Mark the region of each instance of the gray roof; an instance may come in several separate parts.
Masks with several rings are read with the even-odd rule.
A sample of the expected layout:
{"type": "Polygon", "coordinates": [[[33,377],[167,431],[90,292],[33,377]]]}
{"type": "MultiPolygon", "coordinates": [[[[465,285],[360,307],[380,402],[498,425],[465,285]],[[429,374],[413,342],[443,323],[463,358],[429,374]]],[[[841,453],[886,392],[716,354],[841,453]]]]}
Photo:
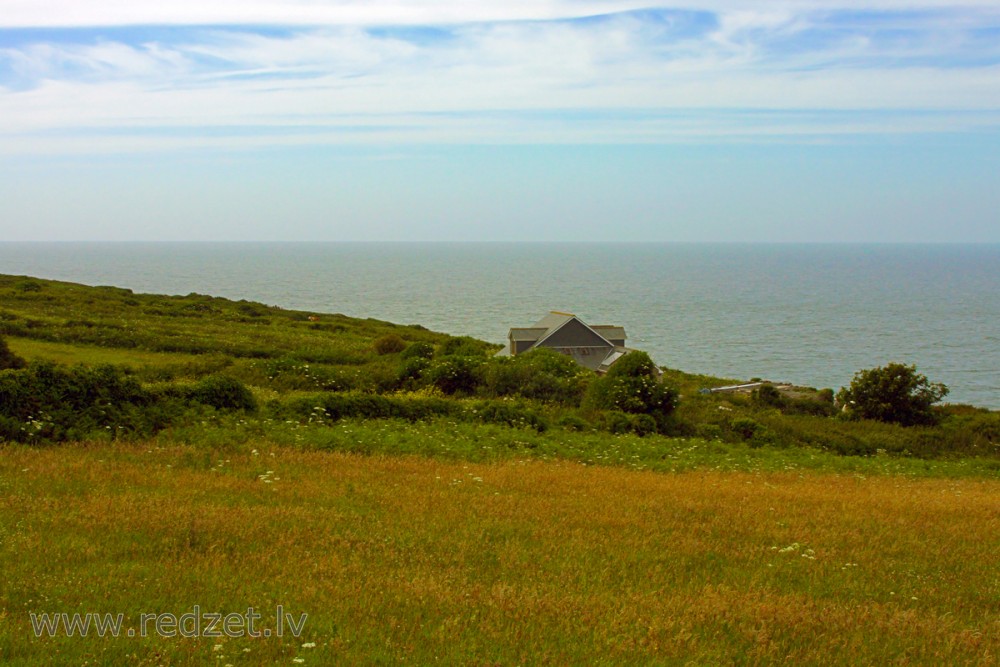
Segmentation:
{"type": "Polygon", "coordinates": [[[537,340],[548,331],[548,328],[511,328],[508,337],[516,341],[533,341],[537,340]]]}
{"type": "Polygon", "coordinates": [[[546,315],[533,325],[533,328],[542,328],[549,330],[559,327],[575,317],[573,314],[556,311],[552,311],[546,315]]]}
{"type": "Polygon", "coordinates": [[[591,328],[604,337],[610,339],[615,339],[624,340],[626,337],[624,327],[611,325],[591,325],[591,328]]]}

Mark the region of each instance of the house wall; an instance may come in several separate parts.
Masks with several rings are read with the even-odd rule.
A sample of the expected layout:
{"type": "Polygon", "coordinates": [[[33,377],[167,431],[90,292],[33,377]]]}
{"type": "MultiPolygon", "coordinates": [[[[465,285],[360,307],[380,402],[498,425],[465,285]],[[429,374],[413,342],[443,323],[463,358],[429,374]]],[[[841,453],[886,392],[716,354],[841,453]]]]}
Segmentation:
{"type": "Polygon", "coordinates": [[[513,354],[518,354],[525,351],[529,349],[533,346],[536,341],[512,341],[512,350],[513,354]]]}

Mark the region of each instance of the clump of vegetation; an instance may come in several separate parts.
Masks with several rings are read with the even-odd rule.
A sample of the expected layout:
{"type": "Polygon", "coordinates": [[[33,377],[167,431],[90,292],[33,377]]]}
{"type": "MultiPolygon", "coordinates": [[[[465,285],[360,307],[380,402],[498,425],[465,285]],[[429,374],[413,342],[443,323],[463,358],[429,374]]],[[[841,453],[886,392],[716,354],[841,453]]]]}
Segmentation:
{"type": "Polygon", "coordinates": [[[213,375],[205,378],[196,383],[189,391],[190,400],[219,409],[255,411],[258,405],[251,391],[241,381],[225,375],[213,375]]]}
{"type": "Polygon", "coordinates": [[[13,353],[9,348],[5,339],[0,335],[0,370],[25,368],[26,364],[25,360],[13,353]]]}
{"type": "Polygon", "coordinates": [[[540,348],[516,356],[495,358],[484,370],[483,387],[488,394],[495,396],[515,396],[572,406],[579,406],[587,387],[587,382],[594,375],[566,356],[550,349],[540,348]]]}
{"type": "Polygon", "coordinates": [[[80,440],[105,430],[115,437],[125,434],[151,435],[165,425],[166,411],[148,408],[153,401],[151,395],[133,378],[127,376],[117,367],[106,365],[90,368],[85,367],[63,368],[51,363],[35,363],[22,370],[0,372],[0,439],[25,442],[80,440]]]}
{"type": "Polygon", "coordinates": [[[916,366],[897,363],[891,363],[885,366],[860,371],[856,373],[849,387],[842,389],[837,396],[838,400],[845,408],[845,414],[852,418],[869,419],[908,426],[937,424],[937,418],[930,407],[941,400],[949,391],[944,384],[930,383],[926,376],[916,372],[916,366]]]}
{"type": "Polygon", "coordinates": [[[374,349],[379,355],[383,355],[399,353],[406,349],[407,345],[405,341],[397,334],[388,334],[376,339],[374,343],[374,349]]]}
{"type": "Polygon", "coordinates": [[[604,376],[592,382],[587,395],[587,405],[592,409],[618,411],[634,415],[647,415],[653,419],[662,433],[668,429],[668,418],[673,412],[677,404],[678,396],[677,391],[662,382],[655,364],[645,352],[633,351],[616,362],[604,376]]]}
{"type": "Polygon", "coordinates": [[[400,354],[401,359],[431,359],[434,355],[434,346],[428,343],[418,341],[407,346],[400,354]]]}
{"type": "Polygon", "coordinates": [[[753,401],[758,405],[766,407],[782,408],[788,403],[776,387],[773,384],[767,383],[753,390],[751,396],[753,401]]]}
{"type": "Polygon", "coordinates": [[[449,395],[472,395],[482,382],[482,369],[484,362],[481,358],[452,355],[441,359],[430,366],[426,374],[432,385],[442,392],[449,395]]]}

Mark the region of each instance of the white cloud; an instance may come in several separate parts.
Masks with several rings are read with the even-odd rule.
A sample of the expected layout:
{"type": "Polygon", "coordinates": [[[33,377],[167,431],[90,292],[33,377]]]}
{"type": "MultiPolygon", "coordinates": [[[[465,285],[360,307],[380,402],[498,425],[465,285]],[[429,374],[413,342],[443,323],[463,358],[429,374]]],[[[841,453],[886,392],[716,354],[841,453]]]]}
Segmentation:
{"type": "MultiPolygon", "coordinates": [[[[879,36],[884,24],[829,28],[826,16],[790,10],[793,3],[774,3],[765,11],[749,10],[741,2],[699,3],[734,8],[712,20],[685,26],[683,14],[619,14],[596,21],[511,21],[457,25],[433,37],[414,37],[401,30],[373,31],[358,25],[301,27],[278,34],[252,29],[191,28],[160,39],[129,40],[125,33],[114,32],[77,42],[39,41],[0,49],[0,72],[5,66],[13,75],[0,78],[1,148],[20,152],[78,135],[78,145],[114,147],[214,145],[248,146],[316,142],[496,141],[673,141],[711,137],[734,137],[824,136],[881,131],[929,132],[995,126],[1000,103],[1000,45],[975,37],[969,28],[1000,26],[1000,21],[972,20],[968,12],[901,17],[908,38],[879,36]],[[741,114],[746,109],[783,110],[800,114],[797,118],[772,114],[766,123],[753,123],[741,114]],[[816,118],[816,110],[883,111],[889,115],[876,119],[844,113],[816,118]],[[936,110],[936,114],[914,115],[913,110],[936,110]]],[[[519,12],[568,13],[568,7],[625,6],[629,3],[548,3],[505,4],[512,17],[519,12]]],[[[336,3],[292,3],[289,11],[327,8],[336,3]]],[[[390,4],[339,4],[352,10],[389,9],[390,4]]],[[[171,3],[172,11],[194,13],[200,3],[171,3]]],[[[93,3],[133,12],[135,3],[93,3]]],[[[460,5],[429,3],[423,8],[452,11],[460,5]]],[[[240,3],[252,12],[268,3],[240,3]]],[[[795,7],[825,4],[801,1],[795,7]]],[[[470,11],[480,3],[461,3],[470,11]]]]}
{"type": "MultiPolygon", "coordinates": [[[[759,11],[763,4],[758,0],[690,0],[654,3],[637,0],[431,0],[172,0],[168,2],[154,2],[149,0],[4,0],[0,27],[163,25],[435,25],[476,22],[565,19],[656,7],[664,7],[722,13],[759,11]]],[[[996,0],[962,0],[954,3],[943,0],[772,0],[766,4],[769,12],[792,12],[800,14],[838,10],[871,11],[909,11],[932,8],[950,11],[976,9],[998,12],[996,0]]]]}

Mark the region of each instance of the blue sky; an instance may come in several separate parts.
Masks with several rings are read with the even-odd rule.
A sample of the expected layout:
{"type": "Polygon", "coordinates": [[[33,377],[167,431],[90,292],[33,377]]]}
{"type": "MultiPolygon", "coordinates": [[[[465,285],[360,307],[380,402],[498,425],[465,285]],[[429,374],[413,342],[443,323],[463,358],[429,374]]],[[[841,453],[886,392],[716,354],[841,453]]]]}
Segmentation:
{"type": "Polygon", "coordinates": [[[609,0],[267,1],[0,0],[0,240],[344,240],[835,241],[1000,242],[1000,1],[696,0],[676,4],[609,0]]]}

